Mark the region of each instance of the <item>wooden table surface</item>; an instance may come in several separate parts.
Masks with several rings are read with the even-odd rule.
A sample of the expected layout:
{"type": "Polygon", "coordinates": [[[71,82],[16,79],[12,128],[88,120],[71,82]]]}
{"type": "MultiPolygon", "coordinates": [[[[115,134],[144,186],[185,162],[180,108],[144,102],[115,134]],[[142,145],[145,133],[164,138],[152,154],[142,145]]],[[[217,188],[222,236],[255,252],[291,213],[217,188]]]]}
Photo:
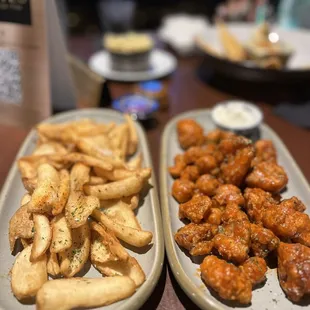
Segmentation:
{"type": "MultiPolygon", "coordinates": [[[[159,112],[152,128],[147,129],[147,134],[157,176],[159,171],[159,149],[161,134],[167,121],[179,113],[193,109],[204,108],[209,108],[220,101],[232,98],[232,96],[217,90],[207,85],[199,80],[196,74],[196,69],[202,59],[198,57],[183,59],[179,59],[178,70],[169,78],[169,109],[159,112]]],[[[262,103],[258,103],[264,112],[265,122],[277,132],[286,145],[305,175],[308,181],[310,181],[310,167],[309,163],[310,155],[310,131],[295,126],[272,114],[272,106],[262,103]]],[[[180,288],[172,274],[166,260],[161,277],[153,293],[142,309],[162,309],[160,310],[198,309],[180,288]]],[[[20,128],[14,128],[0,125],[0,140],[1,150],[0,173],[0,187],[1,187],[17,152],[21,144],[27,133],[27,131],[20,128]]],[[[87,59],[94,49],[94,45],[90,44],[81,39],[71,40],[69,48],[73,52],[82,58],[87,59]]],[[[133,85],[120,83],[110,82],[110,88],[113,99],[130,91],[133,85]]]]}

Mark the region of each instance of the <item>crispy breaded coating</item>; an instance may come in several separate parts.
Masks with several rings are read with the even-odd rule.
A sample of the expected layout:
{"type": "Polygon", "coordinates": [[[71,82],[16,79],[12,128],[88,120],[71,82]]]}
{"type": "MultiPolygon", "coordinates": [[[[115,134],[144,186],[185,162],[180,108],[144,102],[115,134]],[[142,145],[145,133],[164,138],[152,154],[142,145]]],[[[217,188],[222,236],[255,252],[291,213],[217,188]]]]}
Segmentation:
{"type": "Polygon", "coordinates": [[[259,163],[262,162],[272,162],[276,163],[277,159],[277,153],[272,141],[270,140],[258,140],[255,144],[255,157],[252,162],[252,166],[254,166],[259,163]]]}
{"type": "Polygon", "coordinates": [[[255,224],[251,224],[251,249],[254,255],[257,256],[265,258],[271,251],[275,250],[279,246],[280,242],[279,238],[270,230],[263,227],[255,224]]]}
{"type": "Polygon", "coordinates": [[[310,248],[300,244],[289,244],[281,242],[278,248],[278,275],[281,287],[284,291],[289,299],[295,302],[299,302],[304,295],[310,294],[310,248]]]}
{"type": "Polygon", "coordinates": [[[286,173],[283,168],[275,163],[271,162],[262,162],[254,166],[253,170],[246,178],[246,183],[248,187],[260,188],[267,191],[274,193],[280,192],[288,183],[288,177],[286,173]]]}
{"type": "Polygon", "coordinates": [[[200,224],[189,223],[191,224],[186,225],[178,230],[174,237],[175,237],[175,241],[179,244],[178,245],[188,250],[190,250],[197,244],[202,241],[210,241],[217,232],[217,226],[206,223],[200,224]]]}
{"type": "Polygon", "coordinates": [[[179,178],[182,172],[185,168],[186,167],[186,163],[184,159],[184,155],[180,154],[179,154],[175,156],[174,161],[174,166],[168,168],[169,172],[173,178],[179,178]]]}
{"type": "Polygon", "coordinates": [[[238,205],[243,206],[244,204],[244,199],[239,188],[231,184],[226,184],[218,187],[215,192],[215,196],[213,198],[217,205],[221,206],[225,206],[229,203],[234,203],[238,205]]]}
{"type": "Polygon", "coordinates": [[[262,218],[262,222],[265,227],[269,229],[275,234],[280,237],[287,238],[295,238],[299,237],[301,233],[305,232],[310,231],[310,219],[308,215],[297,211],[294,209],[288,206],[274,205],[266,208],[262,218]]]}
{"type": "Polygon", "coordinates": [[[186,180],[178,179],[174,181],[172,188],[172,194],[175,199],[180,203],[183,203],[191,199],[194,193],[195,185],[194,183],[188,180],[186,180]]]}
{"type": "Polygon", "coordinates": [[[205,258],[200,266],[201,270],[201,275],[204,282],[219,294],[219,296],[227,300],[239,301],[240,303],[245,304],[250,303],[252,296],[252,285],[248,277],[237,267],[223,260],[216,257],[217,256],[210,255],[205,258]]]}
{"type": "Polygon", "coordinates": [[[266,278],[267,266],[266,262],[263,258],[259,257],[252,257],[247,260],[239,267],[242,271],[249,279],[251,281],[252,285],[253,286],[257,285],[263,282],[266,278]]]}
{"type": "Polygon", "coordinates": [[[213,239],[214,243],[214,247],[224,259],[239,264],[243,263],[248,257],[250,241],[250,221],[233,221],[226,224],[219,226],[219,232],[213,239]]]}
{"type": "Polygon", "coordinates": [[[248,146],[238,150],[237,150],[235,155],[230,155],[226,157],[226,160],[224,160],[220,167],[220,176],[224,181],[225,183],[240,186],[243,182],[251,166],[251,163],[254,157],[254,150],[252,146],[248,146]]]}
{"type": "Polygon", "coordinates": [[[250,220],[255,223],[260,224],[262,223],[262,219],[265,208],[278,203],[277,202],[273,197],[272,194],[261,189],[257,188],[246,188],[244,192],[245,206],[245,208],[250,220]]]}
{"type": "Polygon", "coordinates": [[[189,165],[184,168],[184,169],[180,174],[180,178],[186,180],[188,180],[194,182],[200,177],[200,174],[198,169],[197,166],[193,165],[189,165]]]}
{"type": "Polygon", "coordinates": [[[201,145],[204,141],[203,128],[195,121],[191,119],[182,119],[184,120],[180,120],[177,124],[177,130],[179,142],[181,146],[183,149],[187,149],[192,146],[197,146],[201,145]]]}
{"type": "Polygon", "coordinates": [[[213,176],[209,174],[204,174],[200,176],[196,182],[196,187],[203,193],[209,196],[211,196],[215,195],[216,191],[216,190],[221,184],[216,177],[213,176]]]}
{"type": "Polygon", "coordinates": [[[212,202],[210,198],[207,196],[195,196],[190,200],[185,203],[179,205],[179,218],[182,219],[186,218],[190,220],[192,222],[197,224],[201,222],[208,214],[209,213],[212,206],[212,202]]]}

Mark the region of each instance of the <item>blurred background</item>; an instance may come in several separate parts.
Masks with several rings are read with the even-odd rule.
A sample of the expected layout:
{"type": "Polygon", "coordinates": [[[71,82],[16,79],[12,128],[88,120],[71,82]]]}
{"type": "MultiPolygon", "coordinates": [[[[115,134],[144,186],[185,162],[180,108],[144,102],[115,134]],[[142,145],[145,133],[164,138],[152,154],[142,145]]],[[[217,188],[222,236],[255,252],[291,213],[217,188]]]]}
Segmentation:
{"type": "MultiPolygon", "coordinates": [[[[209,21],[213,21],[216,16],[224,16],[228,20],[254,20],[256,7],[267,1],[255,0],[234,0],[230,1],[218,0],[135,0],[90,0],[86,1],[82,0],[58,0],[58,6],[61,14],[63,26],[68,35],[90,34],[99,33],[109,30],[117,31],[126,30],[122,28],[127,27],[137,30],[154,30],[159,27],[163,18],[168,15],[176,13],[198,14],[206,17],[209,21]],[[112,23],[111,19],[115,20],[112,23]]],[[[270,0],[268,2],[273,13],[271,14],[276,14],[278,10],[280,0],[270,0]]]]}

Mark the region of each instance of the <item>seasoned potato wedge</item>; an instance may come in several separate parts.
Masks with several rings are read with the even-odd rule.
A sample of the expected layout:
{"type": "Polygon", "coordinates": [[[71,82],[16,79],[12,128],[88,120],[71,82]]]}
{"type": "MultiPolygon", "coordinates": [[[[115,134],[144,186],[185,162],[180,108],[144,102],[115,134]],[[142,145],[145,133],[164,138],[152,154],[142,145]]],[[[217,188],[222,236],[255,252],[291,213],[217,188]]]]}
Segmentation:
{"type": "Polygon", "coordinates": [[[38,177],[37,186],[32,195],[31,199],[27,205],[28,207],[28,212],[42,213],[46,213],[51,214],[52,209],[53,205],[57,204],[58,200],[57,194],[58,190],[59,182],[59,175],[56,169],[51,166],[52,165],[47,164],[43,164],[38,167],[38,177]]]}
{"type": "Polygon", "coordinates": [[[99,235],[96,231],[91,231],[91,246],[90,255],[91,261],[94,265],[97,261],[97,263],[101,263],[111,261],[117,261],[118,257],[111,252],[109,246],[104,243],[103,237],[99,235]]]}
{"type": "Polygon", "coordinates": [[[58,276],[60,272],[60,267],[58,262],[58,258],[56,253],[48,253],[47,257],[47,273],[52,276],[58,276]]]}
{"type": "Polygon", "coordinates": [[[32,244],[23,250],[16,258],[15,262],[11,271],[11,286],[13,293],[17,299],[22,300],[31,297],[35,296],[37,292],[46,281],[48,280],[47,275],[47,258],[45,253],[34,262],[30,262],[30,257],[32,250],[32,244]]]}
{"type": "Polygon", "coordinates": [[[101,237],[100,239],[102,243],[106,246],[107,250],[119,260],[127,260],[129,256],[127,252],[117,239],[112,231],[105,227],[97,223],[93,222],[91,224],[91,228],[92,230],[97,232],[101,237]]]}
{"type": "Polygon", "coordinates": [[[121,200],[119,200],[114,204],[109,207],[107,207],[102,210],[104,213],[106,215],[117,223],[126,226],[141,230],[141,227],[134,213],[131,208],[131,207],[121,200]]]}
{"type": "Polygon", "coordinates": [[[78,191],[72,191],[69,197],[65,210],[65,214],[68,225],[72,228],[76,228],[82,226],[87,222],[88,216],[90,216],[93,210],[100,207],[100,202],[98,198],[93,196],[84,196],[84,192],[78,191]]]}
{"type": "Polygon", "coordinates": [[[27,239],[32,238],[34,233],[34,224],[32,219],[32,215],[28,212],[27,203],[30,201],[31,197],[30,195],[25,195],[22,200],[21,205],[21,206],[14,214],[10,220],[9,225],[9,240],[11,253],[14,249],[15,243],[18,238],[22,238],[27,239]]]}
{"type": "Polygon", "coordinates": [[[46,252],[50,245],[52,237],[52,232],[50,224],[48,219],[45,215],[39,214],[33,214],[34,228],[34,233],[33,244],[30,258],[31,262],[36,260],[46,252]]]}
{"type": "Polygon", "coordinates": [[[87,155],[79,153],[71,153],[64,156],[64,160],[67,161],[75,163],[82,163],[88,166],[93,167],[97,167],[105,170],[110,171],[113,169],[113,165],[110,163],[101,159],[87,155]]]}
{"type": "Polygon", "coordinates": [[[73,191],[82,191],[83,189],[83,185],[89,182],[89,178],[90,168],[87,166],[81,163],[77,163],[72,167],[70,175],[70,190],[73,191]]]}
{"type": "Polygon", "coordinates": [[[137,175],[141,176],[142,178],[146,180],[150,178],[151,174],[151,169],[149,168],[140,169],[135,171],[131,170],[121,169],[115,169],[112,171],[106,171],[99,168],[95,168],[94,170],[97,175],[107,179],[107,180],[112,181],[119,181],[137,175]]]}
{"type": "Polygon", "coordinates": [[[90,308],[108,305],[131,296],[135,291],[136,287],[134,282],[129,277],[121,276],[116,276],[118,277],[94,278],[95,279],[87,278],[58,279],[56,280],[47,282],[39,291],[36,298],[36,306],[38,310],[53,310],[57,309],[68,310],[75,308],[85,307],[90,308]]]}
{"type": "Polygon", "coordinates": [[[136,152],[138,144],[138,137],[135,125],[133,119],[127,114],[124,115],[124,116],[128,125],[129,134],[128,145],[128,149],[127,153],[130,155],[134,154],[136,152]]]}
{"type": "Polygon", "coordinates": [[[46,142],[39,145],[36,148],[32,154],[35,155],[45,155],[56,154],[63,155],[67,153],[68,152],[66,148],[61,144],[57,142],[49,141],[48,143],[46,140],[46,142]]]}
{"type": "Polygon", "coordinates": [[[50,252],[53,253],[57,253],[62,252],[72,246],[72,241],[71,230],[68,225],[65,218],[64,214],[58,214],[52,221],[52,239],[50,247],[50,252]]]}
{"type": "Polygon", "coordinates": [[[20,240],[23,247],[24,248],[25,248],[33,243],[33,239],[31,238],[28,239],[22,238],[20,240]]]}
{"type": "Polygon", "coordinates": [[[89,183],[87,184],[92,185],[101,185],[107,183],[107,179],[102,177],[96,176],[90,176],[89,183]]]}
{"type": "Polygon", "coordinates": [[[54,215],[60,214],[63,210],[67,202],[70,192],[70,179],[69,172],[64,169],[59,172],[59,183],[57,195],[58,195],[58,199],[55,205],[53,206],[52,213],[54,215]]]}
{"type": "Polygon", "coordinates": [[[97,209],[93,211],[92,216],[98,221],[109,229],[113,231],[118,238],[122,240],[131,245],[138,247],[142,247],[148,244],[152,241],[153,236],[152,232],[140,230],[119,224],[112,220],[107,217],[104,213],[97,209]]]}
{"type": "Polygon", "coordinates": [[[90,250],[90,230],[87,222],[86,224],[71,230],[72,235],[72,246],[66,250],[62,252],[58,253],[59,257],[60,266],[60,270],[61,274],[68,278],[72,277],[82,269],[87,260],[89,256],[90,250]]]}
{"type": "Polygon", "coordinates": [[[130,258],[126,261],[110,261],[103,263],[96,263],[95,266],[103,275],[108,276],[127,276],[131,278],[135,283],[136,287],[138,287],[142,285],[145,280],[145,274],[141,267],[137,261],[134,257],[128,257],[130,258]]]}
{"type": "Polygon", "coordinates": [[[84,191],[89,195],[95,196],[103,200],[116,199],[132,195],[140,192],[144,184],[144,180],[140,175],[136,175],[120,181],[117,181],[102,185],[93,186],[87,185],[84,186],[84,191]]]}

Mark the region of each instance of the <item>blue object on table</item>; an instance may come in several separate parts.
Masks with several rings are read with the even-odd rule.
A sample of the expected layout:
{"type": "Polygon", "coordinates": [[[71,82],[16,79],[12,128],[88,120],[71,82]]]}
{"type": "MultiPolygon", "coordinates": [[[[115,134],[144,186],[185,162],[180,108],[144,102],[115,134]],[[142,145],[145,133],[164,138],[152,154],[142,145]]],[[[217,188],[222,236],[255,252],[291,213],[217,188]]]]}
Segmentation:
{"type": "Polygon", "coordinates": [[[267,20],[268,7],[267,4],[262,4],[264,5],[259,5],[256,10],[255,20],[256,24],[260,24],[267,20]]]}
{"type": "Polygon", "coordinates": [[[282,27],[287,29],[291,29],[299,27],[299,16],[298,12],[300,9],[301,5],[303,5],[303,2],[307,2],[306,0],[300,1],[302,0],[295,1],[297,0],[282,0],[279,5],[278,24],[282,27]]]}
{"type": "Polygon", "coordinates": [[[151,115],[159,109],[159,105],[157,101],[138,94],[132,94],[134,95],[129,95],[123,96],[113,101],[112,106],[115,109],[122,112],[122,113],[126,113],[130,114],[136,118],[137,119],[141,120],[145,120],[151,117],[151,115]]]}
{"type": "Polygon", "coordinates": [[[147,81],[139,83],[139,88],[144,91],[152,93],[159,92],[163,89],[163,83],[159,81],[154,80],[152,81],[147,81]]]}

